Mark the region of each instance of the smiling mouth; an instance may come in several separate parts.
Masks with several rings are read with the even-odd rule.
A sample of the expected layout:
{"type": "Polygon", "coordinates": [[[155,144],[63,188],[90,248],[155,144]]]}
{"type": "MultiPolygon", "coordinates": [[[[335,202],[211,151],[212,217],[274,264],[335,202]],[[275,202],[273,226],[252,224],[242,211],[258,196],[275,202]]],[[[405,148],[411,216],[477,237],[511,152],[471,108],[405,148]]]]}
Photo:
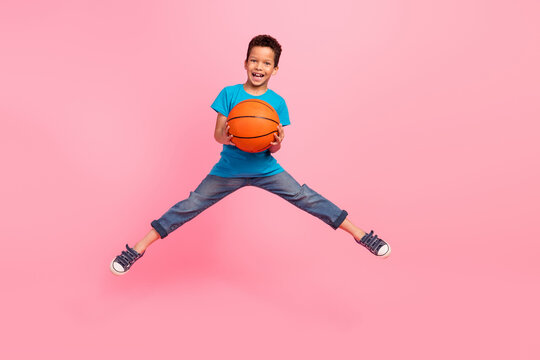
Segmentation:
{"type": "Polygon", "coordinates": [[[252,75],[254,78],[261,79],[265,76],[261,74],[252,73],[252,75]]]}

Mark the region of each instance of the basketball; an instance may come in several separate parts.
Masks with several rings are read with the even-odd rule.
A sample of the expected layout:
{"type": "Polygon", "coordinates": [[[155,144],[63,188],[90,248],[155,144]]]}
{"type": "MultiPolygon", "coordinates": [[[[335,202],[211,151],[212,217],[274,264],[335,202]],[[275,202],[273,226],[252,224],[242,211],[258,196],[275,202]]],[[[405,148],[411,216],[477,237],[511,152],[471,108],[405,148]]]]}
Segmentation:
{"type": "Polygon", "coordinates": [[[279,118],[278,114],[271,105],[264,101],[256,99],[248,99],[237,104],[230,112],[227,121],[230,128],[229,133],[233,136],[231,140],[238,148],[244,151],[252,153],[264,151],[270,147],[270,142],[274,141],[274,133],[278,133],[279,118]]]}

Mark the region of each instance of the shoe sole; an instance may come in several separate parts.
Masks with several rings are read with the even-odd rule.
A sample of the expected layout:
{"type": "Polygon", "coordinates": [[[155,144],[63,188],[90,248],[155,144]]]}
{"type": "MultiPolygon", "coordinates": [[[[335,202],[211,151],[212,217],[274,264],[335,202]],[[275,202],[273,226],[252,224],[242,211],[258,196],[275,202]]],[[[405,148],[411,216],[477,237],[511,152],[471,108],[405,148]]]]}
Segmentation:
{"type": "Polygon", "coordinates": [[[114,260],[112,260],[110,264],[110,269],[113,274],[119,276],[123,275],[127,273],[127,271],[123,272],[119,272],[115,270],[113,266],[114,260]]]}

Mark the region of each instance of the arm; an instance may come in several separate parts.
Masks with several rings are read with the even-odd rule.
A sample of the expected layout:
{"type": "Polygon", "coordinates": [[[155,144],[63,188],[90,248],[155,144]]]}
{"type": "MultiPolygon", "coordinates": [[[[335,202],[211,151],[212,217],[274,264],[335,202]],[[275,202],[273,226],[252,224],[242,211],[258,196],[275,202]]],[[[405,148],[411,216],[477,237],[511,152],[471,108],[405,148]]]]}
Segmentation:
{"type": "Polygon", "coordinates": [[[281,142],[283,141],[285,135],[284,134],[284,130],[282,125],[280,124],[278,127],[278,134],[274,133],[274,137],[275,141],[270,143],[272,144],[271,145],[269,149],[270,153],[274,153],[280,150],[281,146],[281,142]]]}
{"type": "Polygon", "coordinates": [[[230,141],[233,136],[229,134],[229,127],[227,121],[227,117],[223,115],[219,112],[217,115],[215,131],[214,136],[215,139],[218,143],[223,144],[231,145],[235,146],[236,145],[230,141]]]}

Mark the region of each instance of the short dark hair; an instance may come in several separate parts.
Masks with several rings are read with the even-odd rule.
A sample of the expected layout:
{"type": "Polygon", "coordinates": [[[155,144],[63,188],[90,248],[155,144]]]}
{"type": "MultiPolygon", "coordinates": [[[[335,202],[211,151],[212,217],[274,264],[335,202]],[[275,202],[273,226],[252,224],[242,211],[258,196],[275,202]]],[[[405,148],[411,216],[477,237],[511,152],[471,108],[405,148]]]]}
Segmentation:
{"type": "Polygon", "coordinates": [[[269,47],[273,50],[274,54],[274,67],[278,67],[279,60],[281,53],[282,49],[280,43],[276,39],[269,35],[260,35],[253,37],[250,42],[248,48],[246,57],[246,61],[248,60],[250,53],[251,49],[256,46],[269,47]]]}

